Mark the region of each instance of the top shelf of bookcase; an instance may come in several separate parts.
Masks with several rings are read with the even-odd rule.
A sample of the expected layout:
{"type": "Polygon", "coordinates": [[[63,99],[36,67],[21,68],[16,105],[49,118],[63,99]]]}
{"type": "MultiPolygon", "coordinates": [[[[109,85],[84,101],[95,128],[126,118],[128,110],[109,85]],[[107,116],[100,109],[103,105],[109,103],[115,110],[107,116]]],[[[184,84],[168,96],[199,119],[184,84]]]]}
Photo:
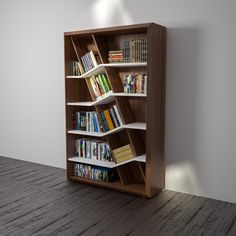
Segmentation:
{"type": "Polygon", "coordinates": [[[86,78],[97,74],[101,72],[107,67],[107,68],[112,67],[143,67],[147,66],[147,62],[142,62],[138,63],[114,63],[100,64],[96,67],[88,71],[82,75],[80,76],[66,76],[66,78],[71,78],[75,79],[86,78]]]}

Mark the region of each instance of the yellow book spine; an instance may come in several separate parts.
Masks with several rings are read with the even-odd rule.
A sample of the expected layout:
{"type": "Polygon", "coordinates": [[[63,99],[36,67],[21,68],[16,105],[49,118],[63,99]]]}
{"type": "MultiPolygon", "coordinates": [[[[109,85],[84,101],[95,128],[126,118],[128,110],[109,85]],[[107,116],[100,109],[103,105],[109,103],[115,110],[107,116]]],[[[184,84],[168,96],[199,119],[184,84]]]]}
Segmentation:
{"type": "Polygon", "coordinates": [[[108,110],[105,110],[104,113],[106,119],[109,127],[111,131],[113,128],[114,130],[114,125],[113,124],[108,110]]]}

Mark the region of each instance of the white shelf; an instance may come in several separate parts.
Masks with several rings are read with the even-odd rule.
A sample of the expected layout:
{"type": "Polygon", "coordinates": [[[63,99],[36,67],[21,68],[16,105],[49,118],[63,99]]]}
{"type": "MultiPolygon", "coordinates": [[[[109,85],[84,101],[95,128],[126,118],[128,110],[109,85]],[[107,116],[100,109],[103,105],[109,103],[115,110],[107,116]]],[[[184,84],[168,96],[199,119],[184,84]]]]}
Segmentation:
{"type": "Polygon", "coordinates": [[[142,130],[146,130],[146,123],[136,122],[134,123],[123,125],[124,128],[129,129],[135,129],[142,130]]]}
{"type": "Polygon", "coordinates": [[[123,129],[123,126],[119,126],[121,127],[118,127],[114,129],[110,130],[106,132],[92,132],[77,130],[71,130],[66,133],[72,134],[75,134],[88,136],[103,137],[110,134],[118,132],[123,129]]]}
{"type": "Polygon", "coordinates": [[[139,63],[114,63],[100,64],[96,67],[92,69],[80,76],[66,76],[66,78],[71,78],[75,79],[86,78],[99,73],[103,71],[105,69],[103,68],[110,67],[142,67],[147,66],[147,62],[141,62],[139,63]]]}
{"type": "Polygon", "coordinates": [[[68,158],[69,161],[80,163],[94,165],[109,168],[114,168],[134,161],[142,162],[146,162],[146,154],[142,154],[144,155],[138,156],[128,160],[121,163],[116,164],[115,162],[102,161],[85,158],[75,157],[68,158]]]}
{"type": "Polygon", "coordinates": [[[124,93],[108,93],[98,98],[96,101],[92,102],[68,102],[67,105],[72,106],[90,106],[101,105],[106,104],[114,100],[116,96],[133,97],[145,97],[148,95],[144,94],[138,94],[132,93],[134,94],[124,93]]]}
{"type": "Polygon", "coordinates": [[[113,129],[106,132],[92,132],[77,130],[71,130],[67,131],[67,133],[72,134],[74,134],[88,136],[103,137],[108,135],[111,134],[118,132],[121,130],[126,129],[133,129],[142,130],[146,130],[146,123],[145,123],[135,122],[137,123],[126,124],[119,127],[113,129]]]}

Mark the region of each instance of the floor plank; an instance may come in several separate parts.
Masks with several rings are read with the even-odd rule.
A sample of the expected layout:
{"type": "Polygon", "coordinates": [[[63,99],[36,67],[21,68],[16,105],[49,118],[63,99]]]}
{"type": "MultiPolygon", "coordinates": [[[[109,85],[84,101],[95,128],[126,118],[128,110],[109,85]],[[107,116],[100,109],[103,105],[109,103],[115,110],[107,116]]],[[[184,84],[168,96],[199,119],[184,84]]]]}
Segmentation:
{"type": "Polygon", "coordinates": [[[0,157],[0,236],[11,235],[11,236],[18,235],[26,236],[37,235],[60,235],[65,236],[81,235],[85,236],[98,235],[169,235],[236,235],[236,204],[209,199],[166,190],[161,192],[158,196],[150,200],[122,193],[71,182],[66,180],[66,172],[62,169],[17,160],[8,158],[0,157]]]}

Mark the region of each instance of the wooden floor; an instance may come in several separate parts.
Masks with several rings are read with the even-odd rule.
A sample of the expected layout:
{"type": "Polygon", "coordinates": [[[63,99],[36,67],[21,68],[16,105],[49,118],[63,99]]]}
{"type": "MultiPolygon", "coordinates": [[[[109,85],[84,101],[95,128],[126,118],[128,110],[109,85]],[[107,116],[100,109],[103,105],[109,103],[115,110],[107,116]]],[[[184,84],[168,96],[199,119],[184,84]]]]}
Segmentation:
{"type": "Polygon", "coordinates": [[[6,235],[10,236],[19,235],[25,236],[38,235],[61,235],[65,236],[76,235],[149,235],[217,235],[236,235],[236,204],[223,202],[170,191],[164,191],[152,200],[149,200],[125,194],[111,191],[90,186],[68,182],[65,178],[65,171],[61,169],[0,157],[0,236],[6,235]]]}

